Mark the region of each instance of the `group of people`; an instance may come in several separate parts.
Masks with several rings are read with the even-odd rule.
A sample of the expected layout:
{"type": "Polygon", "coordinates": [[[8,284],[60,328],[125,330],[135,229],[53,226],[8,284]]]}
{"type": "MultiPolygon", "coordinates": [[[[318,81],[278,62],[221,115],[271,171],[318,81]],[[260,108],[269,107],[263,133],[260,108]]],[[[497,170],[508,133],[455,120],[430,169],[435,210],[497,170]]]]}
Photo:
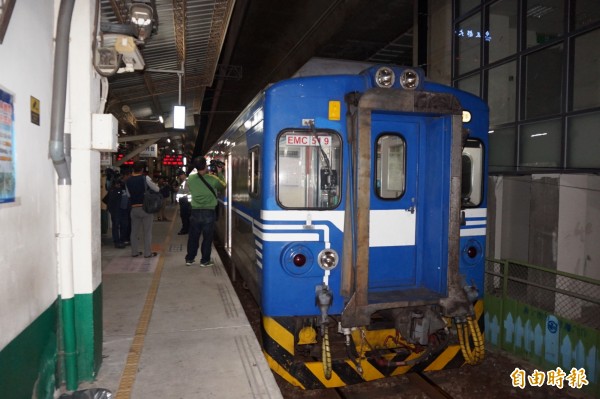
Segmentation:
{"type": "Polygon", "coordinates": [[[163,199],[162,207],[158,214],[158,220],[167,221],[164,211],[168,199],[173,191],[177,191],[178,195],[182,225],[179,235],[188,234],[187,251],[185,262],[188,266],[193,265],[200,248],[200,267],[212,266],[211,250],[215,227],[218,192],[226,187],[222,172],[225,164],[208,165],[205,157],[196,157],[192,160],[193,172],[188,176],[183,170],[177,171],[178,189],[173,190],[173,186],[162,178],[157,185],[149,176],[144,174],[145,163],[139,161],[134,163],[132,173],[124,172],[120,177],[108,172],[106,187],[108,191],[103,199],[111,216],[112,228],[112,236],[115,247],[124,248],[131,244],[131,257],[143,256],[147,259],[158,255],[151,250],[152,238],[152,227],[154,215],[143,210],[144,196],[146,190],[161,192],[163,199]]]}

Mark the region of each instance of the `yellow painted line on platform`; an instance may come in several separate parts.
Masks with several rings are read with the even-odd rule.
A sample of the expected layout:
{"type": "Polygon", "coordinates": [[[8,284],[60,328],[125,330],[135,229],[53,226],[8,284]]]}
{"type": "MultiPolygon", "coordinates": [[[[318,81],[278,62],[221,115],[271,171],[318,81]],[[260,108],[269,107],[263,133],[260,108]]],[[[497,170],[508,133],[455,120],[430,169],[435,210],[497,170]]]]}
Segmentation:
{"type": "MultiPolygon", "coordinates": [[[[117,392],[115,396],[116,399],[130,399],[132,390],[137,374],[140,359],[154,304],[158,289],[165,260],[164,256],[160,253],[159,261],[150,286],[143,309],[140,316],[133,341],[128,354],[117,392]]],[[[174,223],[173,217],[164,241],[163,248],[168,248],[170,244],[174,223]]]]}

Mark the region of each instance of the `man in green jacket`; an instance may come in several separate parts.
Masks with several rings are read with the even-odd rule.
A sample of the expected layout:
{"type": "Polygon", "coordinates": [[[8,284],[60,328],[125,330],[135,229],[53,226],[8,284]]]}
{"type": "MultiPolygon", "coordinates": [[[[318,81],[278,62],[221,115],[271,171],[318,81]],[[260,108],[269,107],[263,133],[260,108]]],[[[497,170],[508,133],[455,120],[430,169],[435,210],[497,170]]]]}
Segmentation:
{"type": "Polygon", "coordinates": [[[190,174],[187,180],[189,190],[192,196],[191,206],[190,227],[187,246],[186,263],[189,266],[195,263],[195,258],[198,252],[200,237],[202,235],[202,243],[200,247],[201,252],[200,267],[206,267],[213,266],[214,262],[211,258],[211,252],[216,218],[217,192],[227,187],[222,174],[224,164],[219,163],[217,175],[209,174],[206,159],[203,157],[195,157],[192,161],[192,165],[196,168],[197,174],[190,174]]]}

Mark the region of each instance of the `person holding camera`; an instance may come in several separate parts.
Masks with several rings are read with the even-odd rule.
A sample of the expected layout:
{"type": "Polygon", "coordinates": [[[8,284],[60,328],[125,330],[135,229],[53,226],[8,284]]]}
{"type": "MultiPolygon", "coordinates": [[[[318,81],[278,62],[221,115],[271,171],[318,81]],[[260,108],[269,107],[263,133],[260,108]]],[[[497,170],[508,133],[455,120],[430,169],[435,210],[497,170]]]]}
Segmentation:
{"type": "Polygon", "coordinates": [[[192,165],[197,169],[197,174],[190,174],[187,180],[189,189],[192,197],[191,208],[190,227],[187,246],[187,253],[185,259],[187,267],[195,263],[195,258],[198,252],[200,236],[202,236],[200,267],[206,267],[213,266],[214,262],[211,258],[212,243],[215,229],[217,198],[217,191],[224,189],[226,186],[222,172],[224,164],[217,165],[218,175],[209,174],[206,157],[195,157],[192,161],[192,165]]]}

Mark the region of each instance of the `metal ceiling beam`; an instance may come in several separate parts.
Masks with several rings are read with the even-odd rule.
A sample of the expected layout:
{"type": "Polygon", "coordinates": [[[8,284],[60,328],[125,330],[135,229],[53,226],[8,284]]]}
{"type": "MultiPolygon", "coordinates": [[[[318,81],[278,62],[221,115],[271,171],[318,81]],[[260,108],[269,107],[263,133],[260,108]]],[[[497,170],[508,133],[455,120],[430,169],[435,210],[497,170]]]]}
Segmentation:
{"type": "Polygon", "coordinates": [[[122,24],[127,20],[128,14],[128,8],[125,0],[110,0],[110,3],[114,13],[116,17],[120,24],[122,24]]]}
{"type": "Polygon", "coordinates": [[[159,102],[156,97],[155,89],[153,81],[150,75],[145,73],[143,76],[145,85],[151,97],[155,110],[158,115],[163,115],[163,111],[161,106],[159,102]]]}

